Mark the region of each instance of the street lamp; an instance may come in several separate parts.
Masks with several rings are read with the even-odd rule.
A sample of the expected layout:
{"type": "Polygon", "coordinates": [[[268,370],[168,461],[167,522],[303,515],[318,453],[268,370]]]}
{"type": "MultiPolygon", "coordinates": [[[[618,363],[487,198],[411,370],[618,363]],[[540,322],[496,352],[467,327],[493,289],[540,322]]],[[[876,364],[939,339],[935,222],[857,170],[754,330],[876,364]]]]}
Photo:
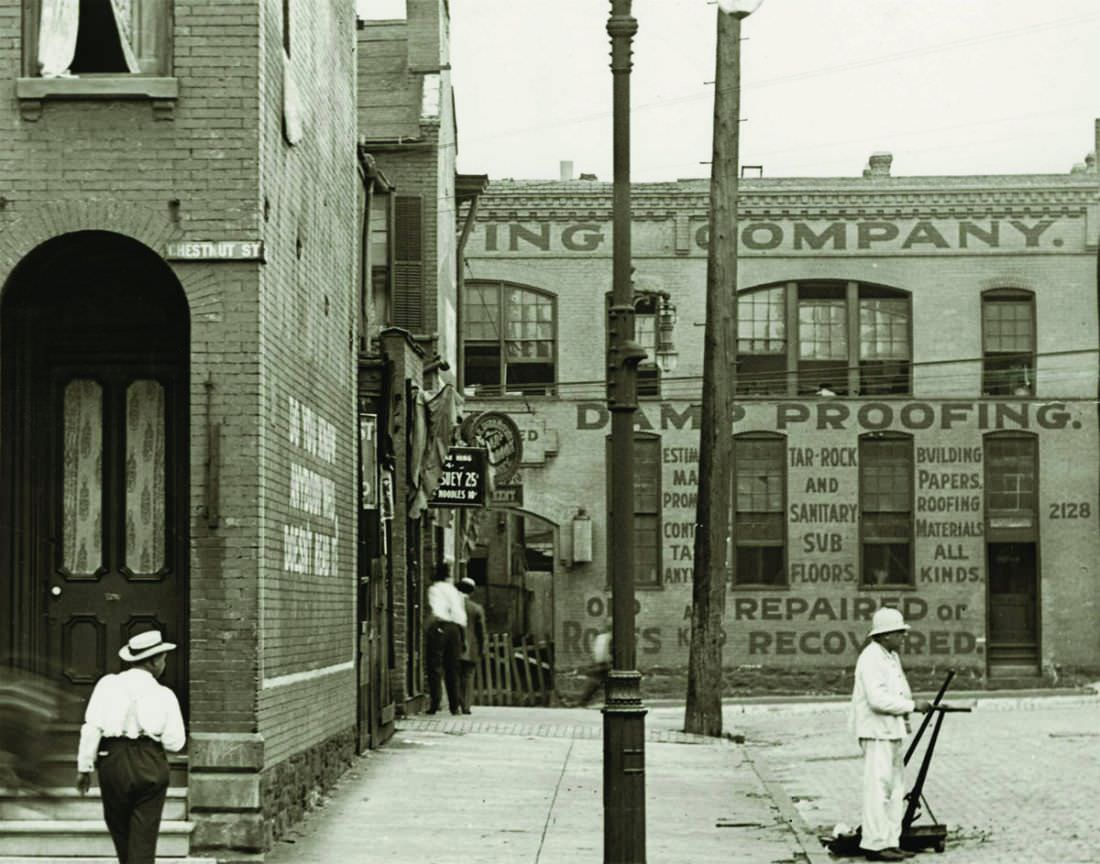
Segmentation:
{"type": "Polygon", "coordinates": [[[630,119],[630,81],[632,42],[638,26],[631,13],[631,0],[611,0],[611,13],[606,26],[612,46],[613,100],[613,286],[609,323],[608,362],[611,381],[608,404],[612,419],[611,499],[612,668],[607,678],[603,730],[604,864],[645,864],[645,825],[644,710],[640,690],[640,675],[635,668],[634,597],[634,415],[637,409],[637,368],[647,353],[635,340],[635,315],[631,260],[630,119]]]}
{"type": "Polygon", "coordinates": [[[668,374],[674,371],[678,364],[678,355],[673,340],[673,333],[677,318],[676,306],[671,303],[667,293],[663,293],[657,312],[656,333],[656,363],[663,373],[668,374]]]}

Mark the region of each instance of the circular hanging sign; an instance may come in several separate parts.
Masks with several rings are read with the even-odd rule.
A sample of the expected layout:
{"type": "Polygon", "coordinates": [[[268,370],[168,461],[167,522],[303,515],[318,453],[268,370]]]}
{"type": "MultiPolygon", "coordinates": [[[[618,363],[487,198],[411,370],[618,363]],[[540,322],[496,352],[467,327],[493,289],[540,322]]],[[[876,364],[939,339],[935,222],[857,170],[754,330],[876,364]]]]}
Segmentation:
{"type": "Polygon", "coordinates": [[[488,452],[488,461],[493,474],[494,486],[498,487],[507,483],[517,471],[522,460],[522,435],[517,425],[507,414],[495,411],[487,411],[473,416],[464,423],[463,430],[464,439],[472,445],[485,447],[488,452]]]}

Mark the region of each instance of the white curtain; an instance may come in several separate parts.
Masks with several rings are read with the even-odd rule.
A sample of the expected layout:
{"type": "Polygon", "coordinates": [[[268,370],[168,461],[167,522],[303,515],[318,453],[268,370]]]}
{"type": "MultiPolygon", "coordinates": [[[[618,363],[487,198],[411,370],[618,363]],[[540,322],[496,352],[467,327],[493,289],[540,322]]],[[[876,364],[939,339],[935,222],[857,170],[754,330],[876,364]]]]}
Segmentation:
{"type": "MultiPolygon", "coordinates": [[[[68,75],[75,52],[79,27],[79,0],[41,0],[38,48],[39,74],[43,77],[56,77],[68,75]]],[[[132,33],[132,0],[109,0],[127,69],[131,73],[138,73],[141,68],[131,45],[132,33]]]]}
{"type": "Polygon", "coordinates": [[[140,66],[131,45],[132,31],[132,0],[110,0],[120,42],[128,70],[132,73],[140,73],[140,66]]]}
{"type": "Polygon", "coordinates": [[[56,77],[69,74],[69,68],[75,54],[79,17],[79,0],[41,0],[38,46],[38,60],[39,72],[42,77],[56,77]]]}

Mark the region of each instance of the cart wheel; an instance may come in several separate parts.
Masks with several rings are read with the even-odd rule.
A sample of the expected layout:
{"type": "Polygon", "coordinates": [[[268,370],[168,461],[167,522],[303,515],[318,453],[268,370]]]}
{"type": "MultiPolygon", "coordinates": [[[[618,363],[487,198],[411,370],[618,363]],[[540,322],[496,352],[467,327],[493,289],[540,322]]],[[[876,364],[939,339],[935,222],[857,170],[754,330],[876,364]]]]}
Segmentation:
{"type": "Polygon", "coordinates": [[[941,842],[936,845],[935,850],[937,854],[945,852],[945,844],[941,842]]]}

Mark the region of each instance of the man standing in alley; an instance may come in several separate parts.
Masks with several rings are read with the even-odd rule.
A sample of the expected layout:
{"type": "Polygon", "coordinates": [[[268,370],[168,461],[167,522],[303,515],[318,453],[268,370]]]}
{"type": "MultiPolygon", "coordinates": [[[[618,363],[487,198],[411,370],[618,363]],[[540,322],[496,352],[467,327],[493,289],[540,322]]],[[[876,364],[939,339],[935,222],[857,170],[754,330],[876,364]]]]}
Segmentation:
{"type": "Polygon", "coordinates": [[[871,861],[902,861],[913,855],[899,846],[904,806],[903,743],[907,733],[907,716],[914,711],[927,712],[931,705],[925,700],[914,701],[898,655],[909,627],[897,609],[882,607],[874,613],[868,643],[861,653],[856,665],[851,710],[851,724],[860,744],[864,759],[861,849],[871,861]]]}
{"type": "Polygon", "coordinates": [[[449,564],[441,563],[436,567],[433,584],[428,588],[428,602],[431,614],[426,633],[427,666],[430,702],[427,714],[435,714],[439,709],[441,701],[441,677],[446,690],[450,714],[460,714],[461,704],[459,677],[459,660],[464,648],[467,621],[465,601],[451,580],[449,564]]]}
{"type": "Polygon", "coordinates": [[[177,646],[163,640],[160,631],[149,631],[134,635],[118,654],[131,667],[121,673],[106,675],[97,682],[87,707],[79,743],[77,789],[83,795],[89,791],[93,767],[98,773],[105,821],[112,837],[120,864],[154,864],[158,832],[169,783],[169,765],[164,751],[179,752],[186,740],[183,720],[176,694],[158,682],[166,667],[168,653],[177,646]]]}
{"type": "Polygon", "coordinates": [[[474,671],[482,659],[486,637],[485,612],[483,606],[472,599],[472,594],[476,587],[475,581],[467,576],[459,581],[458,589],[464,596],[467,621],[465,646],[460,658],[460,681],[462,714],[471,714],[471,701],[473,693],[473,681],[474,671]]]}

